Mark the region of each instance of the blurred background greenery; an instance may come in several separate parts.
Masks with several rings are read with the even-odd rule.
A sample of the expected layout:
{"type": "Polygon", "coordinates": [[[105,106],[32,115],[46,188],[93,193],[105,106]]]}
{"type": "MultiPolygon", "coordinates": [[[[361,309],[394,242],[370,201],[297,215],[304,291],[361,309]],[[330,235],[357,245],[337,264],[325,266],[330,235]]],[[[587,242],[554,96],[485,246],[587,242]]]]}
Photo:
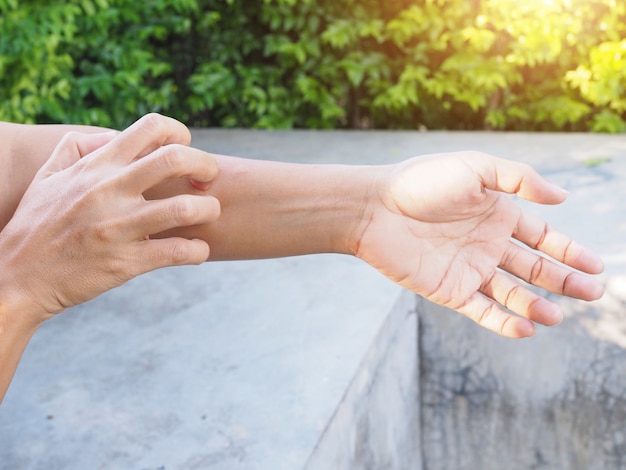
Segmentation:
{"type": "Polygon", "coordinates": [[[65,122],[122,128],[146,112],[162,112],[193,126],[276,128],[494,129],[513,130],[626,132],[626,2],[620,0],[83,0],[66,1],[0,0],[0,120],[30,123],[65,122]]]}

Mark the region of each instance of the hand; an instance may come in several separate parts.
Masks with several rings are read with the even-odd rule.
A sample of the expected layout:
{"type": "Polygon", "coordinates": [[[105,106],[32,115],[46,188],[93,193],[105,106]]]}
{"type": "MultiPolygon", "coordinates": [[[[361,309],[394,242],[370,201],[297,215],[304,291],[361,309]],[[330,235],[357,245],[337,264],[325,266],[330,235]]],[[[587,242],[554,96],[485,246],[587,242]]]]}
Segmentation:
{"type": "Polygon", "coordinates": [[[534,322],[553,326],[563,319],[557,306],[525,287],[519,279],[556,293],[592,301],[602,296],[603,290],[597,280],[573,270],[596,274],[603,270],[602,261],[595,255],[537,218],[522,210],[506,193],[515,194],[524,199],[543,204],[557,204],[564,201],[567,193],[543,179],[530,166],[476,153],[465,152],[453,154],[436,155],[413,159],[393,167],[379,179],[360,240],[357,255],[397,283],[430,300],[466,315],[484,327],[507,337],[527,337],[535,333],[534,322]],[[565,266],[542,256],[537,252],[542,252],[565,266]]]}
{"type": "Polygon", "coordinates": [[[112,132],[92,135],[73,133],[66,135],[56,148],[48,162],[38,172],[10,221],[0,235],[0,286],[13,286],[33,310],[44,313],[43,319],[66,308],[86,301],[143,273],[165,266],[202,263],[209,257],[209,247],[205,241],[179,238],[150,239],[151,235],[174,227],[213,222],[219,215],[220,209],[217,200],[208,196],[181,195],[148,202],[142,194],[154,186],[169,179],[189,178],[188,183],[197,187],[206,186],[217,174],[217,164],[210,155],[188,147],[191,135],[183,125],[171,119],[149,114],[121,133],[112,132]]]}

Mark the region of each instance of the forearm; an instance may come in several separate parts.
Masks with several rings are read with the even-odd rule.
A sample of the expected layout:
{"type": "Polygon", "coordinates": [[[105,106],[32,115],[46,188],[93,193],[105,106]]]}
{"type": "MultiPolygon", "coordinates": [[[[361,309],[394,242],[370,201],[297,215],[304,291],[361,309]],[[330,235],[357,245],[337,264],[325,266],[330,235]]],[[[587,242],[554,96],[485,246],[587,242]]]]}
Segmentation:
{"type": "MultiPolygon", "coordinates": [[[[225,259],[262,258],[324,252],[354,252],[354,232],[364,209],[366,194],[370,187],[374,174],[371,168],[334,165],[303,165],[251,160],[225,156],[217,156],[220,169],[219,176],[206,193],[217,197],[222,207],[222,215],[219,221],[210,225],[182,228],[167,233],[189,238],[199,238],[210,242],[212,260],[225,259]]],[[[2,186],[5,190],[0,207],[0,228],[6,225],[34,175],[48,158],[62,137],[69,131],[100,132],[102,128],[70,125],[29,126],[0,123],[0,132],[11,144],[4,147],[3,161],[8,161],[11,171],[5,172],[5,178],[10,177],[2,186]]],[[[186,180],[166,182],[146,196],[156,198],[195,191],[186,180]]]]}
{"type": "Polygon", "coordinates": [[[40,323],[33,320],[38,312],[33,312],[33,307],[25,305],[16,294],[16,286],[7,284],[2,281],[0,287],[0,404],[3,399],[11,381],[21,357],[27,345],[40,323]]]}
{"type": "MultiPolygon", "coordinates": [[[[310,165],[251,160],[225,156],[216,156],[219,168],[219,175],[205,192],[217,198],[221,205],[221,215],[215,223],[180,229],[160,234],[164,236],[175,235],[202,239],[208,241],[211,251],[209,260],[249,259],[287,256],[316,253],[355,253],[359,230],[365,217],[366,201],[378,174],[375,168],[337,165],[310,165]]],[[[190,185],[183,181],[175,181],[154,191],[147,196],[158,197],[189,191],[190,185]]]]}
{"type": "Polygon", "coordinates": [[[35,174],[48,159],[56,146],[64,135],[71,131],[77,131],[85,133],[100,132],[104,129],[88,126],[66,125],[24,125],[0,122],[0,160],[3,170],[0,174],[0,230],[4,227],[14,212],[24,193],[32,181],[35,174]]]}

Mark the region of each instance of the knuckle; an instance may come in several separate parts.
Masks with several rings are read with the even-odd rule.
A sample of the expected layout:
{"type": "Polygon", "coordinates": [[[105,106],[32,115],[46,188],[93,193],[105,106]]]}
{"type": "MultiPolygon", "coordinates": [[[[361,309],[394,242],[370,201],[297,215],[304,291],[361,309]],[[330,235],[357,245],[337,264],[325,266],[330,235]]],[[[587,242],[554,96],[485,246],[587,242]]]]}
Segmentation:
{"type": "Polygon", "coordinates": [[[112,243],[115,238],[115,231],[110,224],[95,224],[92,229],[92,235],[93,239],[99,243],[104,244],[108,244],[112,243]]]}
{"type": "Polygon", "coordinates": [[[77,131],[70,131],[65,134],[61,140],[61,142],[70,143],[76,142],[83,134],[77,131]]]}
{"type": "Polygon", "coordinates": [[[181,173],[184,163],[184,159],[182,158],[181,145],[171,144],[160,148],[156,156],[156,159],[163,168],[166,173],[179,175],[181,173]]]}
{"type": "Polygon", "coordinates": [[[73,152],[77,148],[78,148],[81,137],[85,135],[77,131],[69,131],[63,135],[58,144],[56,145],[55,150],[56,153],[64,153],[73,152]]]}
{"type": "Polygon", "coordinates": [[[181,224],[185,224],[194,222],[197,218],[199,214],[198,208],[197,208],[192,199],[184,195],[178,197],[174,199],[172,208],[173,216],[175,222],[181,224]]]}
{"type": "Polygon", "coordinates": [[[165,126],[166,122],[166,118],[158,113],[148,113],[141,118],[139,122],[140,126],[145,128],[153,132],[158,132],[162,130],[165,126]]]}
{"type": "Polygon", "coordinates": [[[135,277],[140,274],[137,269],[135,264],[130,262],[131,261],[120,253],[116,256],[109,256],[102,263],[102,270],[114,279],[115,284],[119,284],[125,282],[135,277]]]}
{"type": "Polygon", "coordinates": [[[177,265],[187,263],[191,258],[193,253],[189,245],[186,240],[177,240],[172,243],[170,247],[169,258],[173,264],[177,265]]]}
{"type": "Polygon", "coordinates": [[[149,113],[142,117],[139,122],[141,127],[142,127],[149,131],[150,133],[159,135],[165,140],[175,141],[185,144],[189,144],[191,141],[191,134],[188,128],[180,122],[176,120],[157,113],[149,113]]]}

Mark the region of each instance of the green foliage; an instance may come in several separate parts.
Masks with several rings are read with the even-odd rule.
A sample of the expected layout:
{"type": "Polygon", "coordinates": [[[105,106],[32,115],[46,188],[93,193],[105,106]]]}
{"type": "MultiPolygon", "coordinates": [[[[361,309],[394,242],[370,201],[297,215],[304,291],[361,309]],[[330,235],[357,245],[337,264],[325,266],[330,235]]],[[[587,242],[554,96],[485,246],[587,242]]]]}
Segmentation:
{"type": "Polygon", "coordinates": [[[588,101],[599,107],[603,107],[615,116],[626,111],[626,41],[604,42],[590,51],[589,65],[580,65],[576,70],[567,73],[566,78],[572,86],[580,90],[581,95],[588,101]]]}
{"type": "Polygon", "coordinates": [[[148,111],[163,112],[194,126],[281,128],[302,127],[325,128],[347,127],[536,130],[589,130],[599,132],[626,132],[626,5],[618,0],[400,0],[389,2],[362,0],[80,0],[65,2],[25,0],[0,0],[0,119],[21,122],[70,122],[122,127],[148,111]]]}
{"type": "Polygon", "coordinates": [[[76,31],[75,18],[80,12],[75,5],[51,5],[41,9],[33,8],[19,8],[17,0],[0,2],[0,74],[2,78],[0,89],[0,119],[23,122],[34,122],[38,116],[55,110],[61,101],[69,97],[71,85],[68,79],[72,74],[73,61],[70,55],[59,50],[59,44],[72,40],[76,31]],[[32,33],[39,30],[38,34],[32,33]]]}
{"type": "Polygon", "coordinates": [[[170,110],[175,94],[172,57],[161,50],[172,38],[189,30],[189,21],[184,15],[196,8],[195,1],[166,0],[146,2],[129,2],[121,0],[83,0],[69,3],[13,0],[0,4],[0,53],[1,97],[0,118],[24,122],[55,122],[66,121],[90,124],[124,126],[142,112],[170,110]]]}

